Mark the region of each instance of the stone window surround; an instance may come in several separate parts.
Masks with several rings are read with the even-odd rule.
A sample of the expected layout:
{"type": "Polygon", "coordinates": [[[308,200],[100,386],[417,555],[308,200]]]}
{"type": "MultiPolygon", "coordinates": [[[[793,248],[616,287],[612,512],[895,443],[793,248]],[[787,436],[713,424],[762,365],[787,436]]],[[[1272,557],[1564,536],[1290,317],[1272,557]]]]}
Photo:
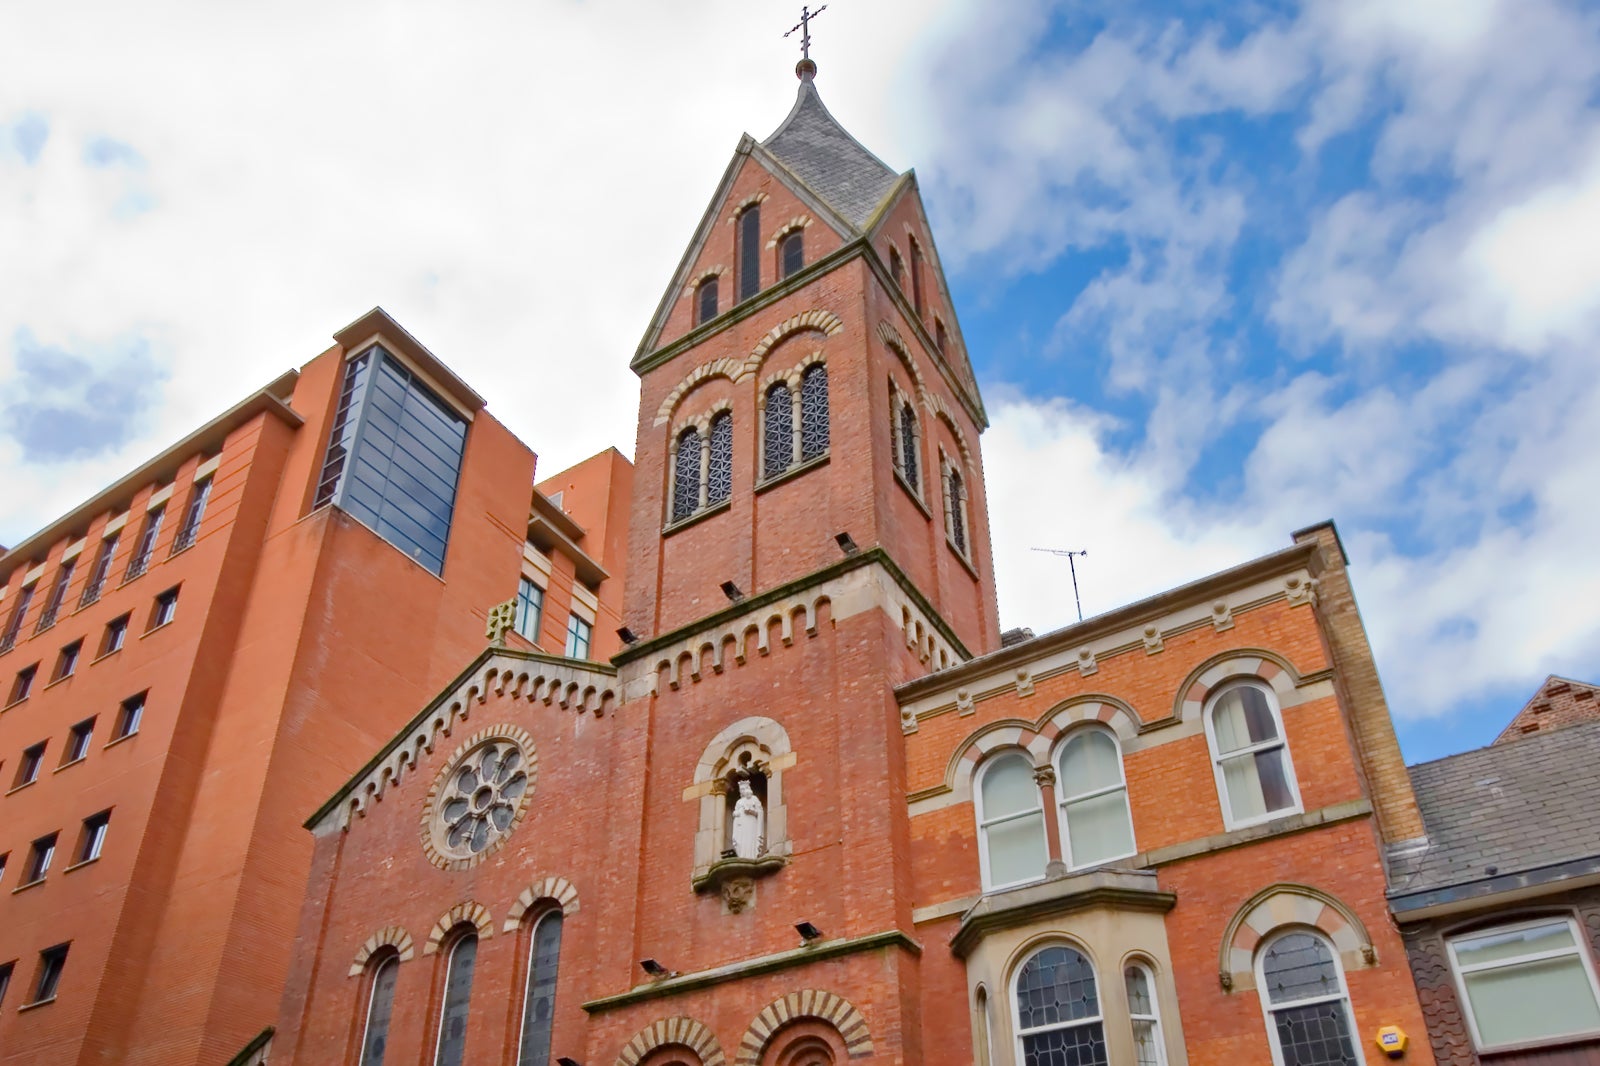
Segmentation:
{"type": "MultiPolygon", "coordinates": [[[[1353,1000],[1349,991],[1346,967],[1342,963],[1342,955],[1335,946],[1333,962],[1338,979],[1339,993],[1343,1005],[1347,1037],[1356,1051],[1358,1063],[1364,1061],[1362,1034],[1355,1016],[1353,1000]]],[[[1259,988],[1262,983],[1260,976],[1264,971],[1266,951],[1256,951],[1254,969],[1258,976],[1258,990],[1273,1066],[1284,1066],[1284,1058],[1278,1029],[1273,1019],[1275,1009],[1268,994],[1259,988]]],[[[1319,930],[1290,926],[1277,929],[1261,941],[1262,948],[1289,934],[1307,934],[1326,942],[1329,938],[1319,930]]],[[[1294,1007],[1293,1003],[1278,1004],[1276,1010],[1286,1010],[1294,1007]]],[[[1335,1002],[1334,998],[1330,995],[1319,1004],[1335,1002]]]]}
{"type": "Polygon", "coordinates": [[[538,770],[538,752],[532,736],[525,730],[509,723],[501,723],[478,731],[467,738],[443,761],[424,799],[419,827],[424,851],[430,863],[442,869],[456,871],[468,869],[477,865],[496,852],[510,839],[527,815],[531,798],[537,788],[538,770]],[[458,771],[464,757],[495,741],[510,742],[521,750],[523,761],[520,768],[528,782],[517,800],[510,824],[481,851],[466,857],[453,857],[442,850],[438,826],[439,797],[449,781],[458,771]]]}
{"type": "Polygon", "coordinates": [[[668,464],[665,499],[665,518],[663,529],[668,530],[690,521],[715,508],[720,508],[732,498],[711,503],[708,498],[710,474],[711,446],[711,427],[717,417],[724,414],[733,417],[733,402],[725,399],[716,402],[698,416],[681,420],[674,425],[669,435],[668,464]],[[698,436],[700,452],[698,499],[693,509],[680,517],[674,517],[677,487],[678,441],[690,429],[698,436]]]}
{"type": "Polygon", "coordinates": [[[1216,791],[1225,829],[1229,831],[1246,828],[1305,811],[1278,693],[1270,681],[1259,674],[1227,678],[1212,685],[1206,693],[1201,717],[1207,742],[1216,791]],[[1216,701],[1228,692],[1245,687],[1253,688],[1265,695],[1277,731],[1286,783],[1293,800],[1290,806],[1271,810],[1257,816],[1243,819],[1235,819],[1227,789],[1214,723],[1216,701]]]}
{"type": "Polygon", "coordinates": [[[734,1066],[758,1066],[769,1048],[781,1041],[788,1027],[807,1021],[818,1022],[832,1030],[843,1044],[847,1057],[853,1059],[872,1055],[874,1048],[867,1022],[860,1011],[845,998],[833,992],[819,989],[807,989],[786,994],[761,1009],[741,1039],[734,1061],[734,1066]]]}
{"type": "MultiPolygon", "coordinates": [[[[769,375],[760,381],[757,406],[758,420],[756,435],[758,446],[756,483],[758,487],[780,479],[793,472],[799,464],[818,462],[830,453],[831,447],[808,459],[802,457],[802,442],[803,428],[801,385],[804,372],[814,365],[826,366],[826,358],[819,348],[808,354],[797,364],[787,370],[769,375]],[[781,382],[789,393],[792,408],[791,423],[792,444],[790,462],[783,470],[771,475],[766,474],[765,455],[766,431],[766,398],[770,390],[781,382]]],[[[831,402],[828,416],[831,423],[831,402]]]]}
{"type": "Polygon", "coordinates": [[[726,1066],[726,1056],[711,1027],[691,1017],[678,1016],[656,1020],[634,1035],[624,1046],[616,1061],[616,1066],[638,1066],[660,1048],[679,1046],[689,1049],[697,1058],[699,1066],[726,1066]]]}
{"type": "Polygon", "coordinates": [[[1283,882],[1266,887],[1244,902],[1227,925],[1219,947],[1219,985],[1225,993],[1249,991],[1257,988],[1256,959],[1259,947],[1277,933],[1294,928],[1315,930],[1332,942],[1344,973],[1377,966],[1376,950],[1361,920],[1345,903],[1333,895],[1306,884],[1283,882]]]}
{"type": "Polygon", "coordinates": [[[744,358],[723,357],[703,364],[693,369],[662,399],[652,424],[657,427],[673,422],[678,408],[695,387],[707,380],[720,377],[735,385],[759,372],[769,353],[793,334],[807,331],[820,332],[826,337],[835,335],[843,329],[844,323],[835,313],[819,308],[814,308],[784,320],[770,329],[744,358]]]}
{"type": "Polygon", "coordinates": [[[787,815],[783,787],[783,774],[798,762],[787,732],[777,721],[759,715],[742,718],[721,730],[708,744],[695,768],[693,783],[683,790],[683,801],[699,803],[699,816],[694,845],[693,877],[697,881],[708,877],[726,848],[726,790],[729,776],[741,754],[751,754],[751,766],[767,776],[766,819],[767,854],[776,858],[788,858],[793,848],[787,829],[787,815]]]}

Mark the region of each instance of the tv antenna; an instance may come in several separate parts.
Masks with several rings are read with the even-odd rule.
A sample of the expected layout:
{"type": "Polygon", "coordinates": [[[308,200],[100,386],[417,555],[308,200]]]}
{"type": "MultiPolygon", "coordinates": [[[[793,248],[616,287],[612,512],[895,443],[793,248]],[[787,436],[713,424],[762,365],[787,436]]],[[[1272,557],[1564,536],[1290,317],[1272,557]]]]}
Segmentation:
{"type": "Polygon", "coordinates": [[[1044,548],[1034,548],[1030,550],[1068,558],[1072,577],[1075,601],[1079,622],[1083,622],[1083,617],[1075,568],[1075,557],[1088,555],[1086,550],[1068,550],[1044,548]]]}

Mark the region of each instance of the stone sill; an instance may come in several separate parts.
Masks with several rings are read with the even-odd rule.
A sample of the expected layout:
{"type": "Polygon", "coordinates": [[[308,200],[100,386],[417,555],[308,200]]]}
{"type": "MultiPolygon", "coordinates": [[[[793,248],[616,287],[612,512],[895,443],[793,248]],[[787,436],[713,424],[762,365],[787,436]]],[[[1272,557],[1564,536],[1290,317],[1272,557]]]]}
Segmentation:
{"type": "Polygon", "coordinates": [[[58,773],[64,770],[77,765],[85,761],[88,757],[87,753],[77,758],[60,764],[52,770],[52,773],[58,773]]]}
{"type": "Polygon", "coordinates": [[[829,463],[831,453],[825,452],[819,455],[790,466],[777,474],[759,481],[754,488],[754,494],[759,494],[829,463]]]}
{"type": "Polygon", "coordinates": [[[731,497],[714,505],[709,505],[686,517],[669,522],[662,530],[662,537],[667,537],[713,516],[730,510],[732,501],[731,497]]]}
{"type": "Polygon", "coordinates": [[[958,930],[949,943],[957,958],[966,958],[988,934],[1079,910],[1099,906],[1125,910],[1144,910],[1166,913],[1177,903],[1176,894],[1158,888],[1155,871],[1100,868],[1085,873],[1051,878],[983,896],[962,915],[958,930]]]}
{"type": "MultiPolygon", "coordinates": [[[[122,650],[122,645],[117,646],[119,647],[109,650],[89,661],[91,666],[95,665],[117,654],[122,650]]],[[[125,633],[124,640],[127,637],[125,633]]]]}
{"type": "Polygon", "coordinates": [[[46,877],[42,877],[22,884],[12,890],[14,895],[44,884],[48,881],[46,877]]]}
{"type": "Polygon", "coordinates": [[[6,791],[5,795],[9,796],[38,782],[38,778],[36,775],[34,778],[16,785],[6,791]]]}
{"type": "Polygon", "coordinates": [[[63,874],[72,872],[79,869],[95,864],[101,860],[101,856],[98,855],[72,864],[63,869],[63,874]]]}
{"type": "Polygon", "coordinates": [[[51,680],[44,685],[42,691],[47,691],[71,679],[75,675],[75,671],[51,680]]]}
{"type": "Polygon", "coordinates": [[[115,746],[138,736],[140,731],[135,730],[134,731],[124,734],[109,741],[103,745],[103,750],[115,746]]]}
{"type": "Polygon", "coordinates": [[[36,1001],[21,1005],[18,1009],[18,1014],[51,1004],[57,999],[54,995],[46,999],[36,1001]]]}
{"type": "Polygon", "coordinates": [[[175,616],[173,619],[151,628],[141,634],[140,639],[150,636],[163,630],[171,626],[176,622],[175,616]]]}

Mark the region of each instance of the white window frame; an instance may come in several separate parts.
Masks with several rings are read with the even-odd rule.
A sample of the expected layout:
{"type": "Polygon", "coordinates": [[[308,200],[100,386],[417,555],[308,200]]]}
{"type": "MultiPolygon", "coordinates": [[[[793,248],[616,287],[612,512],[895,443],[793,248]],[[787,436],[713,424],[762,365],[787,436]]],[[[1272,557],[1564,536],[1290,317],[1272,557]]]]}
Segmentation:
{"type": "Polygon", "coordinates": [[[1109,1062],[1111,1043],[1106,1032],[1105,998],[1102,977],[1093,957],[1083,946],[1068,940],[1053,940],[1035,946],[1014,968],[1007,986],[1013,1037],[1014,1061],[1019,1064],[1025,1061],[1024,1044],[1025,1037],[1036,1033],[1081,1028],[1098,1022],[1107,1041],[1107,1057],[1109,1062]],[[1024,1030],[1021,1022],[1017,988],[1021,975],[1030,961],[1044,951],[1054,947],[1066,948],[1080,954],[1089,965],[1095,981],[1096,1000],[1100,1008],[1100,1013],[1092,1017],[1024,1030]]]}
{"type": "Polygon", "coordinates": [[[1225,828],[1230,831],[1258,825],[1303,812],[1304,808],[1281,710],[1275,692],[1269,684],[1258,678],[1240,678],[1217,686],[1207,697],[1202,713],[1203,722],[1211,760],[1215,784],[1225,828]],[[1252,818],[1235,819],[1222,765],[1225,757],[1230,761],[1275,747],[1282,750],[1285,779],[1293,800],[1290,806],[1270,811],[1252,818]],[[1214,725],[1214,716],[1218,701],[1229,692],[1242,687],[1255,688],[1265,696],[1277,733],[1276,740],[1245,746],[1224,756],[1220,751],[1214,725]]]}
{"type": "Polygon", "coordinates": [[[1493,1052],[1540,1045],[1546,1042],[1562,1042],[1600,1035],[1600,1029],[1538,1038],[1532,1041],[1492,1045],[1483,1042],[1466,988],[1465,974],[1503,968],[1507,966],[1576,954],[1582,960],[1592,993],[1600,1003],[1600,984],[1582,925],[1570,914],[1556,914],[1474,929],[1450,937],[1447,941],[1452,976],[1475,1048],[1483,1052],[1493,1052]],[[1565,922],[1574,939],[1573,948],[1542,952],[1463,968],[1456,955],[1456,942],[1495,933],[1504,933],[1565,922]]]}
{"type": "Polygon", "coordinates": [[[1139,971],[1143,976],[1149,992],[1152,1011],[1148,1014],[1138,1014],[1134,1012],[1131,999],[1125,1003],[1129,1019],[1130,1033],[1134,1039],[1137,1052],[1137,1037],[1134,1031],[1134,1022],[1151,1022],[1157,1055],[1157,1066],[1167,1066],[1168,1060],[1164,1033],[1160,1013],[1159,991],[1153,967],[1141,959],[1136,958],[1125,961],[1123,991],[1127,997],[1126,971],[1131,969],[1139,971]]]}
{"type": "Polygon", "coordinates": [[[1330,1002],[1339,1001],[1344,1003],[1347,1028],[1358,1066],[1364,1066],[1366,1060],[1349,990],[1345,971],[1338,948],[1327,935],[1314,927],[1291,926],[1275,930],[1263,939],[1258,946],[1254,964],[1256,986],[1267,1032],[1273,1065],[1284,1066],[1284,1059],[1273,1015],[1274,1009],[1266,980],[1264,965],[1268,948],[1278,940],[1288,935],[1303,934],[1312,936],[1323,942],[1330,952],[1339,986],[1337,995],[1310,997],[1279,1005],[1279,1009],[1290,1009],[1330,1002]]]}
{"type": "Polygon", "coordinates": [[[980,877],[984,893],[996,892],[1045,880],[1049,854],[1048,837],[1044,820],[1043,795],[1036,781],[1033,785],[1038,804],[1029,810],[1007,814],[990,821],[985,816],[983,809],[983,781],[998,766],[1012,758],[1019,758],[1033,772],[1032,761],[1023,749],[1010,748],[992,753],[974,775],[973,800],[976,819],[980,862],[980,877]],[[987,834],[990,827],[1038,815],[1043,848],[1038,876],[1001,884],[993,883],[991,876],[987,834]]]}
{"type": "Polygon", "coordinates": [[[1086,869],[1106,864],[1138,853],[1137,839],[1131,816],[1131,805],[1128,800],[1126,776],[1120,740],[1112,729],[1101,725],[1085,725],[1071,730],[1060,739],[1052,756],[1052,763],[1056,776],[1056,814],[1062,845],[1063,859],[1070,870],[1086,869]],[[1133,850],[1099,859],[1093,862],[1080,864],[1074,861],[1066,808],[1069,802],[1080,802],[1117,792],[1123,793],[1123,806],[1133,850]],[[1090,732],[1100,733],[1111,738],[1116,754],[1119,783],[1114,786],[1089,791],[1068,796],[1066,792],[1069,784],[1063,762],[1067,747],[1073,740],[1090,732]]]}
{"type": "MultiPolygon", "coordinates": [[[[370,1032],[372,1017],[372,1010],[375,1003],[378,983],[385,969],[391,965],[398,966],[400,960],[398,954],[390,953],[384,957],[376,968],[371,971],[368,983],[366,1008],[364,1014],[362,1035],[358,1047],[360,1054],[358,1066],[367,1066],[367,1042],[370,1032]]],[[[393,1002],[391,998],[391,1028],[393,1002]]]]}

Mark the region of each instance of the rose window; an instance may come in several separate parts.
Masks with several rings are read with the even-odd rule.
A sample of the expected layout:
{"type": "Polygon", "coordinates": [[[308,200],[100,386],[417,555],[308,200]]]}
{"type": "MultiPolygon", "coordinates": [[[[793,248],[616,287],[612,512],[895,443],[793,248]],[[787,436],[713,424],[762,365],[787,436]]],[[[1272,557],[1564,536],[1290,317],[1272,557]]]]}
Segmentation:
{"type": "Polygon", "coordinates": [[[529,783],[521,747],[510,740],[498,740],[487,744],[467,754],[450,773],[440,790],[438,813],[441,848],[455,858],[468,858],[480,855],[512,829],[529,783]]]}

